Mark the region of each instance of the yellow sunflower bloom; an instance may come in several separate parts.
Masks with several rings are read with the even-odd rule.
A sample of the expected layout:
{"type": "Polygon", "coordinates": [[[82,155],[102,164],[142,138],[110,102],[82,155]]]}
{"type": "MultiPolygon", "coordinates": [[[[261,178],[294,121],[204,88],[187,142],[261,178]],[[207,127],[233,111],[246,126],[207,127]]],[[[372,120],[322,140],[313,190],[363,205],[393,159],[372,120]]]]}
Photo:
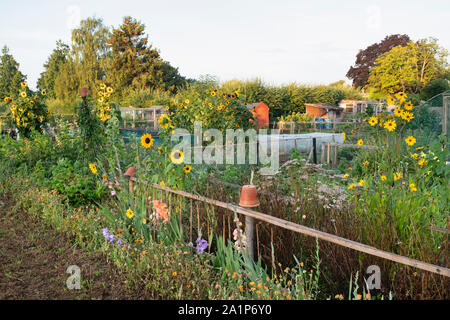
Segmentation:
{"type": "Polygon", "coordinates": [[[96,165],[91,163],[90,165],[89,163],[89,167],[91,171],[93,174],[97,174],[97,170],[98,172],[96,165]]]}
{"type": "Polygon", "coordinates": [[[107,87],[106,91],[110,94],[114,91],[112,87],[107,87]]]}
{"type": "Polygon", "coordinates": [[[408,122],[413,119],[414,119],[414,117],[413,113],[406,111],[404,113],[403,111],[402,118],[402,119],[406,120],[408,122]]]}
{"type": "Polygon", "coordinates": [[[359,139],[357,142],[358,147],[359,146],[362,146],[364,144],[363,139],[359,139]]]}
{"type": "Polygon", "coordinates": [[[107,87],[106,86],[105,84],[101,84],[100,87],[101,90],[103,90],[107,87]]]}
{"type": "Polygon", "coordinates": [[[21,82],[21,86],[23,87],[27,87],[27,83],[24,81],[25,82],[21,82]]]}
{"type": "Polygon", "coordinates": [[[416,139],[412,136],[410,136],[406,138],[405,141],[409,146],[411,146],[415,144],[416,143],[416,139]]]}
{"type": "Polygon", "coordinates": [[[359,182],[359,186],[364,186],[365,182],[364,178],[363,180],[362,178],[359,182]]]}
{"type": "Polygon", "coordinates": [[[130,219],[132,219],[134,215],[134,213],[132,209],[130,207],[126,212],[126,216],[130,219]]]}
{"type": "Polygon", "coordinates": [[[402,178],[402,176],[403,176],[401,172],[398,172],[394,173],[394,181],[396,181],[402,178]]]}
{"type": "Polygon", "coordinates": [[[170,157],[171,161],[175,164],[180,164],[184,162],[184,155],[182,151],[178,150],[174,150],[170,155],[170,157]]]}
{"type": "Polygon", "coordinates": [[[184,173],[190,173],[192,169],[193,168],[189,165],[185,165],[183,168],[184,173]]]}
{"type": "Polygon", "coordinates": [[[393,110],[394,115],[397,117],[402,117],[403,113],[403,110],[399,108],[397,108],[393,110]]]}
{"type": "Polygon", "coordinates": [[[424,166],[428,164],[428,161],[426,159],[423,159],[419,160],[418,164],[421,166],[424,166]]]}
{"type": "Polygon", "coordinates": [[[412,110],[413,106],[411,102],[412,101],[408,101],[404,106],[404,109],[409,111],[412,110]]]}
{"type": "Polygon", "coordinates": [[[25,98],[27,95],[25,91],[21,91],[23,92],[20,92],[20,96],[23,98],[25,98]]]}
{"type": "Polygon", "coordinates": [[[154,139],[152,138],[151,134],[150,134],[147,133],[142,136],[141,137],[141,145],[145,148],[147,149],[153,146],[154,139]]]}
{"type": "Polygon", "coordinates": [[[46,90],[42,90],[41,93],[41,95],[45,96],[46,94],[46,90]]]}
{"type": "Polygon", "coordinates": [[[378,122],[378,119],[375,117],[370,117],[368,122],[371,126],[375,126],[378,122]]]}
{"type": "Polygon", "coordinates": [[[410,190],[412,192],[416,192],[417,190],[416,185],[414,183],[410,183],[412,184],[409,184],[410,190]]]}
{"type": "Polygon", "coordinates": [[[394,131],[396,128],[396,124],[395,120],[389,120],[385,122],[384,127],[385,128],[390,132],[394,131]]]}
{"type": "Polygon", "coordinates": [[[380,178],[383,182],[384,181],[388,178],[384,175],[381,175],[380,178]]]}
{"type": "Polygon", "coordinates": [[[388,96],[387,99],[387,104],[390,105],[395,105],[395,100],[392,96],[388,96]]]}

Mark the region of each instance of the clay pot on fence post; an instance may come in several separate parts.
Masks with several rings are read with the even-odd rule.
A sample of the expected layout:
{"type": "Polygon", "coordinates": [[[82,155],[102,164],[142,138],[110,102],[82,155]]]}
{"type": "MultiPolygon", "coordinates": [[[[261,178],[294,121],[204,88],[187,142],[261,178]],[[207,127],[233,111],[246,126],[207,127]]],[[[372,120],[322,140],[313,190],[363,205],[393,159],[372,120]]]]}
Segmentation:
{"type": "MultiPolygon", "coordinates": [[[[246,208],[253,208],[259,206],[260,204],[258,197],[256,186],[252,185],[244,185],[241,190],[239,206],[246,208]]],[[[245,218],[245,222],[246,244],[247,252],[250,258],[254,259],[254,246],[253,241],[254,243],[255,225],[254,218],[247,216],[245,218]]]]}
{"type": "Polygon", "coordinates": [[[132,195],[134,191],[134,187],[133,184],[135,180],[136,182],[135,173],[136,175],[136,170],[134,167],[130,167],[124,174],[124,176],[128,178],[129,184],[129,191],[132,195]]]}

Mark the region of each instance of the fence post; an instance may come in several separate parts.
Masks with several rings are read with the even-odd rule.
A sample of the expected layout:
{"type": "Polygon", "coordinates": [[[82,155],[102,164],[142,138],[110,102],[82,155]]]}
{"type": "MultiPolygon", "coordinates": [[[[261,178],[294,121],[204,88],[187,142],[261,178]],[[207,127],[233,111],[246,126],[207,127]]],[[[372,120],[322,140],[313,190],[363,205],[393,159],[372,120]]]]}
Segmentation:
{"type": "Polygon", "coordinates": [[[247,252],[249,256],[253,261],[254,259],[254,241],[255,225],[254,218],[247,216],[245,218],[245,224],[246,244],[247,252]]]}
{"type": "Polygon", "coordinates": [[[442,127],[443,125],[442,131],[446,138],[446,143],[448,140],[448,134],[447,130],[449,113],[448,109],[449,107],[449,101],[450,95],[448,94],[443,94],[443,116],[442,127]]]}
{"type": "Polygon", "coordinates": [[[321,162],[322,164],[325,163],[325,156],[326,142],[324,141],[322,142],[321,157],[321,162]]]}
{"type": "Polygon", "coordinates": [[[316,138],[312,138],[312,142],[313,154],[313,163],[316,164],[317,164],[317,153],[316,142],[316,138]]]}

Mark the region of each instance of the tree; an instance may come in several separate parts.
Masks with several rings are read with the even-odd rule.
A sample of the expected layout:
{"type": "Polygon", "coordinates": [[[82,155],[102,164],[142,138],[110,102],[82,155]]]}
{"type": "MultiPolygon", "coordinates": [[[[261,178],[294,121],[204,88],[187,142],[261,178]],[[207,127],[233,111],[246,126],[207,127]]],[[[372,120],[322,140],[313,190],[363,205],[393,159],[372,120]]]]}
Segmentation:
{"type": "Polygon", "coordinates": [[[411,41],[405,46],[397,46],[377,58],[375,67],[371,67],[368,85],[373,88],[375,92],[392,93],[399,91],[414,93],[418,92],[430,81],[438,77],[445,72],[447,66],[447,62],[446,58],[448,54],[446,50],[442,48],[437,44],[437,40],[433,38],[423,39],[416,42],[411,41]]]}
{"type": "Polygon", "coordinates": [[[417,79],[418,68],[417,47],[413,42],[409,42],[407,46],[397,46],[391,49],[390,51],[383,54],[376,60],[376,65],[371,68],[368,82],[368,86],[372,87],[378,92],[388,93],[391,94],[399,91],[408,92],[414,92],[418,84],[417,79]]]}
{"type": "Polygon", "coordinates": [[[176,92],[178,88],[186,84],[187,81],[185,77],[181,76],[178,71],[178,68],[174,68],[169,62],[165,61],[163,61],[161,65],[161,67],[162,77],[161,75],[163,85],[165,90],[167,90],[171,92],[176,92]]]}
{"type": "Polygon", "coordinates": [[[5,97],[17,96],[21,87],[21,83],[26,79],[26,76],[22,74],[19,70],[19,64],[9,52],[7,45],[2,48],[2,54],[0,58],[0,97],[3,101],[4,96],[5,97]]]}
{"type": "Polygon", "coordinates": [[[347,78],[351,79],[354,87],[358,87],[362,88],[366,86],[368,82],[370,69],[374,66],[377,58],[384,53],[390,51],[393,47],[400,46],[405,46],[410,40],[409,36],[396,34],[387,36],[379,43],[375,43],[363,50],[360,50],[356,57],[355,65],[350,67],[349,71],[346,73],[347,78]]]}
{"type": "Polygon", "coordinates": [[[70,51],[70,47],[59,40],[56,44],[56,50],[55,48],[47,61],[44,65],[44,72],[42,72],[38,80],[37,85],[40,90],[46,89],[47,93],[49,97],[55,98],[55,81],[63,65],[67,62],[70,51]]]}
{"type": "MultiPolygon", "coordinates": [[[[145,25],[131,17],[125,17],[122,24],[117,29],[113,29],[108,41],[108,45],[111,49],[111,60],[109,64],[107,81],[115,87],[119,93],[123,93],[124,88],[136,89],[140,89],[145,87],[158,88],[162,87],[163,66],[163,62],[159,55],[158,51],[148,44],[148,38],[144,33],[145,25]]],[[[168,65],[164,67],[168,72],[168,65]]]]}
{"type": "Polygon", "coordinates": [[[92,91],[96,83],[104,79],[105,73],[101,65],[101,60],[107,56],[109,51],[107,44],[108,39],[110,34],[108,28],[103,25],[102,19],[93,17],[81,21],[80,26],[72,31],[72,55],[76,68],[76,75],[81,86],[90,88],[92,91]]]}
{"type": "Polygon", "coordinates": [[[59,69],[54,81],[54,89],[55,97],[62,100],[74,99],[78,93],[79,87],[87,87],[93,93],[97,82],[105,80],[105,73],[102,62],[108,54],[107,40],[109,36],[109,29],[103,25],[102,19],[93,17],[81,21],[80,26],[72,31],[72,44],[64,63],[59,65],[59,69]]]}
{"type": "Polygon", "coordinates": [[[421,39],[416,42],[418,53],[418,64],[419,80],[422,85],[426,85],[431,79],[436,78],[445,71],[448,66],[447,60],[448,52],[446,49],[438,45],[438,39],[431,37],[427,39],[421,39]]]}

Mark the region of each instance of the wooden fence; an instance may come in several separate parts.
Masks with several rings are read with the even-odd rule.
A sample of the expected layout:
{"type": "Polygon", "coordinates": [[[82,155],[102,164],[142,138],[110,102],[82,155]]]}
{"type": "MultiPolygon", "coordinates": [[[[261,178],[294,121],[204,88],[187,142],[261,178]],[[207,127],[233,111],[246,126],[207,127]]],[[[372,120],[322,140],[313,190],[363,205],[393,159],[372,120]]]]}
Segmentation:
{"type": "MultiPolygon", "coordinates": [[[[374,247],[328,233],[301,225],[266,214],[239,206],[234,204],[216,200],[179,190],[175,190],[155,184],[151,184],[150,187],[156,189],[178,195],[185,198],[200,201],[218,207],[223,208],[232,212],[241,214],[246,217],[246,229],[247,249],[250,256],[254,256],[254,250],[253,246],[254,236],[254,220],[258,220],[281,228],[305,235],[313,237],[326,241],[367,254],[385,259],[419,269],[448,277],[450,277],[450,269],[445,267],[435,265],[378,249],[374,247]]],[[[146,184],[146,182],[130,178],[130,187],[134,181],[146,184]]],[[[180,221],[181,219],[181,208],[180,210],[180,221]]],[[[192,217],[192,207],[191,209],[191,219],[192,217]]]]}

